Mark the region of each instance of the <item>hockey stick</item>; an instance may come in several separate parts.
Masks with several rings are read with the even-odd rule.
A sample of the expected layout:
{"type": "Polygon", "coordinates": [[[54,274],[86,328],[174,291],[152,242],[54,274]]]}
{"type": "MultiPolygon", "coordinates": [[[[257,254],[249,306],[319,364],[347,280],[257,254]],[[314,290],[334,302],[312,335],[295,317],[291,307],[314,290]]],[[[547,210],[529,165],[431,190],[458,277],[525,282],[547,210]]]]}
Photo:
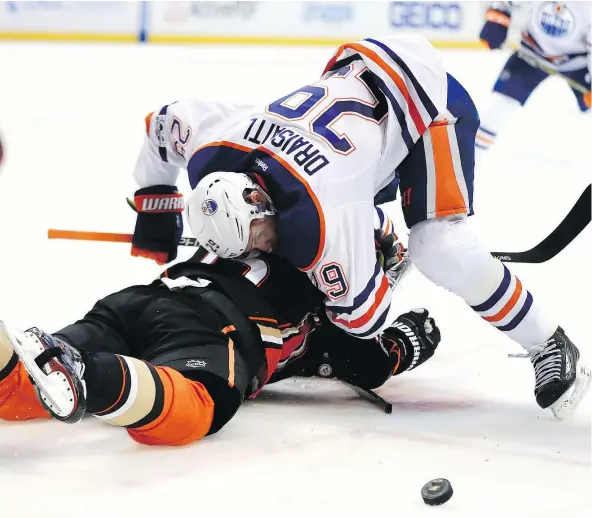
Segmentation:
{"type": "MultiPolygon", "coordinates": [[[[532,263],[541,263],[550,260],[569,245],[585,228],[591,222],[592,204],[592,185],[588,185],[574,206],[553,232],[537,245],[529,250],[521,252],[492,252],[493,256],[503,262],[532,263]]],[[[131,243],[132,235],[128,234],[48,229],[48,239],[58,239],[131,243]]],[[[179,243],[180,246],[187,246],[198,247],[197,238],[184,236],[179,243]]]]}
{"type": "Polygon", "coordinates": [[[592,185],[588,185],[573,207],[567,215],[555,229],[544,239],[537,245],[529,250],[521,252],[492,252],[492,255],[501,261],[506,262],[531,263],[541,263],[550,260],[567,247],[585,228],[591,222],[592,216],[592,185]]]}
{"type": "MultiPolygon", "coordinates": [[[[132,238],[132,234],[114,233],[97,232],[54,229],[48,229],[48,239],[58,239],[73,240],[94,241],[131,243],[132,238]]],[[[193,237],[183,236],[179,244],[181,246],[199,247],[197,239],[193,237]]]]}
{"type": "Polygon", "coordinates": [[[348,386],[356,392],[362,397],[366,400],[378,406],[382,409],[384,413],[388,414],[392,414],[392,404],[380,396],[372,390],[359,387],[342,380],[344,384],[348,386]]]}
{"type": "Polygon", "coordinates": [[[566,81],[570,87],[579,92],[585,94],[590,92],[590,89],[578,82],[570,78],[559,71],[533,58],[527,54],[521,51],[517,51],[518,57],[533,67],[537,68],[545,72],[550,75],[556,75],[560,77],[566,81]]]}

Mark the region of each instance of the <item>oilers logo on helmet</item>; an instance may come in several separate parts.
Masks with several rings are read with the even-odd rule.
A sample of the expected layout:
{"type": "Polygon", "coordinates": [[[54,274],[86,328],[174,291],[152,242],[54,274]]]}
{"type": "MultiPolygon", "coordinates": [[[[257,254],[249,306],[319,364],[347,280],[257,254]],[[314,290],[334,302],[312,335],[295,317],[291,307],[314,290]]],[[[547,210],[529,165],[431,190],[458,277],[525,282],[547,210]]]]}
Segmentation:
{"type": "Polygon", "coordinates": [[[214,215],[217,211],[218,209],[218,205],[214,200],[208,199],[203,202],[202,207],[202,211],[205,215],[210,216],[214,215]]]}
{"type": "Polygon", "coordinates": [[[245,252],[249,244],[251,221],[276,214],[270,200],[268,209],[262,204],[254,204],[248,197],[248,193],[255,190],[266,196],[259,185],[254,182],[250,177],[243,173],[218,171],[208,174],[198,183],[188,201],[187,210],[188,221],[191,230],[201,245],[222,257],[229,258],[240,256],[245,252]],[[197,206],[200,210],[192,210],[192,206],[197,206]]]}

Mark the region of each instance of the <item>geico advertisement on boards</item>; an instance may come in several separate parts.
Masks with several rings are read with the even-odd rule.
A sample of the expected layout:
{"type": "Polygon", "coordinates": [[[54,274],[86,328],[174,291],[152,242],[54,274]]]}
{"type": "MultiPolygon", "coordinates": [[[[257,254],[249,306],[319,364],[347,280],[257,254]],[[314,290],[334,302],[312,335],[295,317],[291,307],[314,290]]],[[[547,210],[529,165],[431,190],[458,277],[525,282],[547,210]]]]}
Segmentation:
{"type": "Polygon", "coordinates": [[[478,2],[292,2],[250,1],[218,2],[151,2],[148,31],[152,39],[167,35],[177,35],[198,38],[202,36],[254,37],[269,36],[299,38],[359,38],[390,33],[421,33],[430,38],[445,39],[476,39],[474,27],[481,23],[482,13],[478,2]]]}
{"type": "Polygon", "coordinates": [[[389,28],[390,32],[420,33],[430,39],[437,40],[456,40],[461,41],[478,39],[478,34],[483,22],[483,13],[480,2],[412,2],[396,1],[389,2],[388,11],[389,28]]]}

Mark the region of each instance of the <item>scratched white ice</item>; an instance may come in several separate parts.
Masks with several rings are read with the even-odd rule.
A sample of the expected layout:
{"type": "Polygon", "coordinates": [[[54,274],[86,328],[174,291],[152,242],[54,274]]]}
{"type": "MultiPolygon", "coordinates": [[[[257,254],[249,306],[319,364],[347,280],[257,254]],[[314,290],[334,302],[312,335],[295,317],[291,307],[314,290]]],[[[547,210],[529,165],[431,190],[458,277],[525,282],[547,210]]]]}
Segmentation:
{"type": "MultiPolygon", "coordinates": [[[[479,319],[460,301],[415,274],[398,298],[402,309],[427,305],[439,321],[444,338],[435,358],[413,373],[392,380],[378,391],[395,405],[392,415],[385,415],[338,382],[294,379],[268,388],[258,400],[244,405],[223,432],[188,448],[147,448],[133,443],[123,431],[89,419],[74,427],[56,422],[0,423],[0,488],[2,517],[146,516],[253,516],[271,513],[282,516],[476,516],[588,517],[591,464],[591,403],[587,400],[573,421],[560,423],[537,407],[532,394],[533,374],[528,360],[508,359],[506,354],[519,351],[510,341],[479,319]],[[423,484],[434,477],[449,477],[456,492],[451,501],[435,511],[425,506],[419,494],[423,484]]],[[[36,325],[52,331],[82,316],[97,298],[130,284],[151,281],[160,271],[158,266],[129,256],[128,245],[46,240],[47,227],[130,232],[135,219],[124,200],[134,189],[130,174],[142,137],[145,114],[184,95],[243,101],[269,101],[316,78],[332,49],[247,48],[1,44],[0,49],[0,127],[6,146],[6,161],[0,175],[0,317],[22,326],[36,325]]],[[[491,249],[521,250],[531,247],[551,231],[575,201],[592,176],[592,117],[580,115],[567,87],[555,78],[540,87],[514,124],[505,131],[478,174],[474,221],[491,249]]],[[[535,296],[544,301],[585,354],[590,353],[591,229],[587,229],[565,252],[546,264],[513,267],[535,296]]],[[[477,51],[445,51],[443,59],[482,107],[506,55],[477,51]]]]}

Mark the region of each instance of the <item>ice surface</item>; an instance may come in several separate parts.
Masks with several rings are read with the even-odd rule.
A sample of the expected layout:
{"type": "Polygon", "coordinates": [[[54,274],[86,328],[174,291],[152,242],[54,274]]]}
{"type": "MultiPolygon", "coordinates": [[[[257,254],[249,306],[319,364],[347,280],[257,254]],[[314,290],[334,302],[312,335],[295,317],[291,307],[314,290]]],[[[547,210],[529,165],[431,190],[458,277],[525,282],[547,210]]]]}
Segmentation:
{"type": "MultiPolygon", "coordinates": [[[[589,516],[592,405],[588,400],[573,421],[560,423],[537,407],[532,396],[533,374],[528,360],[510,360],[505,355],[519,350],[456,299],[416,274],[407,284],[399,300],[402,309],[427,305],[438,320],[444,339],[436,357],[420,369],[391,381],[378,391],[394,405],[393,415],[385,415],[340,383],[318,380],[290,380],[267,389],[257,401],[246,404],[223,432],[188,448],[150,448],[137,445],[122,431],[89,419],[75,426],[44,422],[0,425],[0,488],[2,517],[187,516],[349,516],[570,517],[589,516]],[[456,493],[451,501],[437,510],[424,506],[419,493],[423,484],[434,477],[450,478],[456,493]]],[[[149,281],[159,273],[159,266],[129,256],[127,245],[46,240],[47,227],[123,232],[133,229],[134,217],[124,200],[135,188],[129,175],[143,137],[144,115],[184,95],[240,101],[270,101],[318,77],[331,48],[302,49],[4,44],[0,46],[0,127],[5,143],[6,161],[0,175],[0,317],[22,326],[37,325],[51,331],[79,317],[100,297],[129,284],[149,281]]],[[[503,134],[478,173],[474,223],[491,249],[521,250],[529,248],[549,233],[570,208],[592,176],[592,117],[581,115],[567,87],[554,77],[541,85],[519,117],[503,134]]],[[[589,228],[562,255],[543,265],[514,265],[514,270],[586,354],[590,352],[591,232],[589,228]]],[[[481,51],[446,51],[443,56],[451,71],[468,89],[482,107],[506,55],[481,51]]]]}

